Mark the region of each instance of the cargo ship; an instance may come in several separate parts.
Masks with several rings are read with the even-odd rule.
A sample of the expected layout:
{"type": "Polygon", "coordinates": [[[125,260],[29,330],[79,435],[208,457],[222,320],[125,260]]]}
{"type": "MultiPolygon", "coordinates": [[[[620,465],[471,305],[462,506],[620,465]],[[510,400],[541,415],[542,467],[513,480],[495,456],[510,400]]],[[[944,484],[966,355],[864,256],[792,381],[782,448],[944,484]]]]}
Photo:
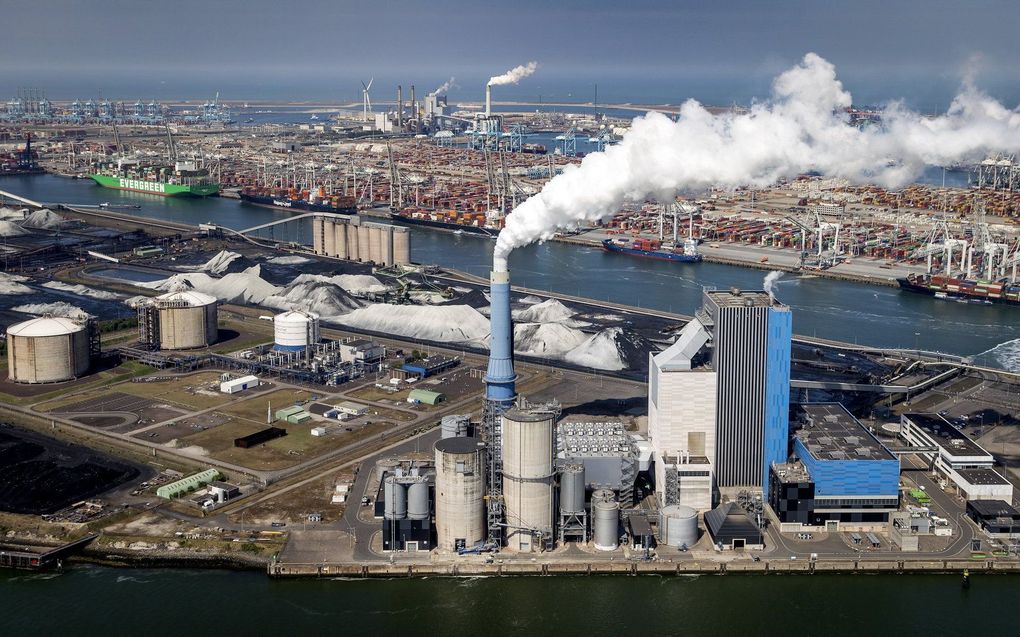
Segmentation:
{"type": "Polygon", "coordinates": [[[208,170],[197,166],[194,162],[178,161],[173,166],[163,165],[144,165],[133,159],[121,158],[115,164],[109,163],[99,165],[87,176],[103,187],[162,196],[193,196],[204,197],[218,194],[220,188],[219,184],[210,179],[208,170]]]}
{"type": "Polygon", "coordinates": [[[994,281],[961,279],[943,275],[913,274],[896,280],[902,289],[929,295],[942,299],[959,302],[990,305],[995,304],[1020,305],[1020,283],[1010,283],[1005,280],[994,281]]]}
{"type": "Polygon", "coordinates": [[[421,226],[456,232],[465,232],[481,235],[495,237],[502,227],[503,215],[498,211],[491,211],[484,213],[461,212],[452,210],[446,211],[433,211],[416,208],[406,208],[390,213],[391,219],[395,222],[402,224],[421,226]]]}
{"type": "Polygon", "coordinates": [[[307,212],[318,212],[353,215],[358,213],[355,197],[326,193],[322,186],[311,190],[283,189],[277,189],[249,186],[241,189],[238,195],[241,201],[258,206],[277,209],[307,212]]]}
{"type": "Polygon", "coordinates": [[[702,257],[697,250],[697,241],[693,239],[686,239],[682,247],[672,244],[664,244],[658,240],[637,238],[628,245],[625,240],[619,240],[607,239],[602,241],[602,248],[609,252],[624,254],[629,256],[687,263],[694,263],[702,261],[702,257]]]}

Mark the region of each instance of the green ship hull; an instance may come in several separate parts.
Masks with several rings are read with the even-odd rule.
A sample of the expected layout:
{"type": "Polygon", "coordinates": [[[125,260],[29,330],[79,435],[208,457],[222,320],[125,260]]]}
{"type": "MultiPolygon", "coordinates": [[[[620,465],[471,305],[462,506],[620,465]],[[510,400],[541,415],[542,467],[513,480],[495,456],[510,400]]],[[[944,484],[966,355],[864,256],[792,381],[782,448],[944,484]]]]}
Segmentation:
{"type": "Polygon", "coordinates": [[[98,174],[87,175],[99,185],[107,188],[165,196],[196,196],[203,197],[217,194],[219,190],[219,184],[215,183],[188,185],[184,185],[129,178],[115,177],[98,174]]]}

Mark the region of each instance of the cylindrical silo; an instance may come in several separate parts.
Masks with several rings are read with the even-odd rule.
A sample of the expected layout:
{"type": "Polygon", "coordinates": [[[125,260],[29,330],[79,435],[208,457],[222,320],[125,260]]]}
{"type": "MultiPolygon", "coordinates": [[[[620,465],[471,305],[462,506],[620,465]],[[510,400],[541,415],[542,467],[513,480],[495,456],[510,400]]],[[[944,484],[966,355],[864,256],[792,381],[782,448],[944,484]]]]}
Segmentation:
{"type": "Polygon", "coordinates": [[[553,485],[554,481],[553,456],[553,415],[546,412],[534,412],[513,408],[503,414],[502,421],[503,451],[503,487],[507,526],[507,545],[511,550],[526,551],[540,550],[536,539],[553,532],[553,485]]]}
{"type": "Polygon", "coordinates": [[[594,544],[596,549],[606,551],[612,551],[618,547],[619,535],[619,505],[612,491],[606,490],[598,490],[593,493],[592,500],[592,524],[594,544]]]}
{"type": "Polygon", "coordinates": [[[336,253],[335,238],[336,234],[335,227],[335,222],[330,218],[323,221],[323,251],[326,256],[334,256],[336,253]]]}
{"type": "Polygon", "coordinates": [[[454,437],[438,440],[435,445],[436,484],[435,493],[436,530],[438,546],[441,550],[450,551],[472,547],[483,541],[486,535],[486,523],[484,497],[486,490],[484,445],[477,438],[454,437]]]}
{"type": "Polygon", "coordinates": [[[407,514],[407,491],[405,485],[398,481],[395,476],[386,476],[384,483],[384,519],[404,519],[407,514]]]}
{"type": "Polygon", "coordinates": [[[696,510],[690,507],[681,505],[671,505],[662,508],[659,513],[659,542],[676,548],[686,547],[691,548],[698,542],[698,514],[696,510]]]}
{"type": "Polygon", "coordinates": [[[8,374],[12,381],[22,383],[43,383],[67,381],[86,374],[90,366],[89,323],[86,316],[80,320],[64,317],[40,317],[9,326],[7,330],[8,374]]]}
{"type": "Polygon", "coordinates": [[[353,220],[347,231],[347,243],[348,259],[355,261],[360,260],[359,235],[360,229],[360,225],[356,225],[358,220],[353,220]]]}
{"type": "Polygon", "coordinates": [[[560,513],[566,515],[583,514],[585,510],[585,474],[584,465],[580,463],[571,463],[562,467],[560,474],[560,513]]]}
{"type": "Polygon", "coordinates": [[[274,317],[274,332],[275,336],[273,349],[280,351],[303,351],[308,347],[315,344],[320,340],[319,331],[319,316],[313,313],[295,310],[279,314],[274,317]]]}
{"type": "Polygon", "coordinates": [[[393,233],[393,255],[394,263],[400,265],[406,265],[411,263],[410,236],[410,232],[408,228],[400,226],[394,226],[392,231],[393,233]]]}
{"type": "Polygon", "coordinates": [[[387,459],[379,460],[376,464],[376,470],[377,478],[380,482],[384,479],[384,475],[388,473],[393,476],[401,465],[400,460],[393,458],[389,458],[387,459]]]}
{"type": "Polygon", "coordinates": [[[313,229],[313,252],[316,254],[323,254],[323,217],[315,216],[312,221],[313,229]]]}
{"type": "Polygon", "coordinates": [[[386,226],[382,228],[382,233],[380,246],[381,252],[381,264],[387,267],[394,265],[393,236],[393,230],[394,226],[386,226]]]}
{"type": "Polygon", "coordinates": [[[382,250],[383,228],[376,224],[369,225],[369,261],[378,265],[383,265],[382,256],[382,250]]]}
{"type": "Polygon", "coordinates": [[[470,417],[465,415],[448,415],[441,418],[441,438],[445,439],[453,437],[463,437],[467,436],[470,423],[470,417]]]}
{"type": "Polygon", "coordinates": [[[370,261],[370,248],[369,227],[363,223],[358,226],[358,240],[359,260],[363,262],[370,261]]]}
{"type": "Polygon", "coordinates": [[[158,310],[160,339],[160,348],[166,350],[188,349],[208,346],[216,342],[218,336],[217,313],[217,299],[209,295],[191,290],[166,293],[156,298],[154,302],[158,310]]]}
{"type": "Polygon", "coordinates": [[[430,515],[429,498],[429,490],[428,479],[424,477],[418,477],[407,485],[407,515],[408,519],[417,520],[424,520],[429,519],[430,515]]]}
{"type": "Polygon", "coordinates": [[[349,225],[345,218],[342,220],[338,219],[335,224],[335,248],[336,252],[334,256],[341,259],[348,259],[348,242],[347,233],[349,225]]]}

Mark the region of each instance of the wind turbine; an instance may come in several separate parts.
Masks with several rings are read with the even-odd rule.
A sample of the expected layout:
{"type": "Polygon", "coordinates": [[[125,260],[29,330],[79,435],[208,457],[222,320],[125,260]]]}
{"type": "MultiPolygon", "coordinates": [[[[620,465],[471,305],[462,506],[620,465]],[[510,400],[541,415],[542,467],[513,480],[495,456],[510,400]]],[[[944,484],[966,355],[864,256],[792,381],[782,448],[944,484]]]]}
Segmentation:
{"type": "Polygon", "coordinates": [[[371,78],[367,84],[367,86],[362,80],[363,92],[363,121],[369,121],[369,114],[372,110],[369,91],[375,78],[371,78]]]}

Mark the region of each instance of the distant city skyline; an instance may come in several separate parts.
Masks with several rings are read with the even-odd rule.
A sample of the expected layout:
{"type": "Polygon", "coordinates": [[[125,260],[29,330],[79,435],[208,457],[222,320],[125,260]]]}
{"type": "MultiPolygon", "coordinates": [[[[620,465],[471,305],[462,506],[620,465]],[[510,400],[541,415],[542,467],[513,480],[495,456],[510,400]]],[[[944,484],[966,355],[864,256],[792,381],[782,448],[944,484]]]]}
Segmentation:
{"type": "Polygon", "coordinates": [[[285,3],[250,0],[153,2],[116,0],[12,0],[1,10],[9,27],[0,43],[0,89],[6,98],[20,86],[41,87],[52,99],[98,97],[162,99],[210,97],[218,90],[225,99],[360,100],[360,80],[376,77],[373,93],[379,101],[392,100],[397,82],[428,92],[455,75],[450,99],[479,101],[486,77],[533,59],[541,64],[537,73],[517,86],[501,87],[494,99],[591,101],[598,82],[600,101],[678,103],[689,97],[713,104],[742,103],[767,94],[772,77],[812,50],[833,62],[858,103],[872,103],[901,98],[920,109],[944,109],[968,68],[977,69],[977,83],[1011,107],[1020,101],[1020,46],[1013,32],[1020,19],[1020,4],[996,0],[966,3],[938,0],[927,2],[786,2],[779,5],[742,0],[726,3],[580,2],[542,3],[526,0],[501,7],[453,0],[440,0],[427,4],[408,2],[334,2],[311,0],[285,3]]]}

